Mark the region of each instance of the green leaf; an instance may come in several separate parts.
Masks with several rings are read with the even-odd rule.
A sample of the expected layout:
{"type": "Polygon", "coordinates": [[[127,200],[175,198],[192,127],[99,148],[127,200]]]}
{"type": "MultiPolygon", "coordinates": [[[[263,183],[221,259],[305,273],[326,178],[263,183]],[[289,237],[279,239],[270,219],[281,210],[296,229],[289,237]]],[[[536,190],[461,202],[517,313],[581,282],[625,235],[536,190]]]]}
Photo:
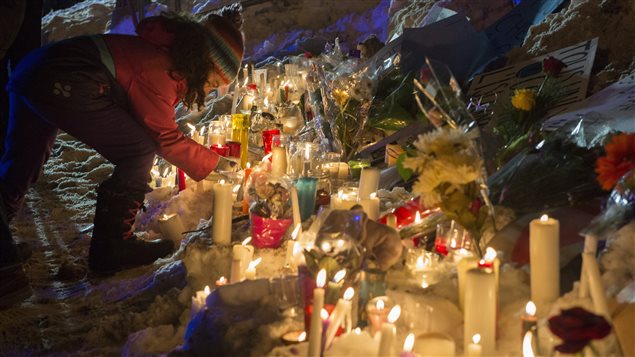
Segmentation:
{"type": "Polygon", "coordinates": [[[404,182],[408,181],[412,176],[414,172],[410,169],[404,167],[403,165],[405,158],[406,160],[407,155],[406,153],[402,153],[397,159],[396,163],[397,171],[400,176],[404,182]]]}

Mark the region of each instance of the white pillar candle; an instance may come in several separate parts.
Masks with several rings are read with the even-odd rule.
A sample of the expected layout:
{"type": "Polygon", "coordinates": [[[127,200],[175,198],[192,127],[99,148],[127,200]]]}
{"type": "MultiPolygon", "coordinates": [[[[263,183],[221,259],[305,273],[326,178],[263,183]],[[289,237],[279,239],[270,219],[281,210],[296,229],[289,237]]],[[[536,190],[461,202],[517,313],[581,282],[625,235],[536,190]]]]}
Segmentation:
{"type": "Polygon", "coordinates": [[[344,322],[346,317],[351,313],[352,307],[352,300],[354,296],[354,289],[350,287],[346,289],[346,290],[342,298],[339,299],[333,311],[330,316],[329,321],[329,326],[326,333],[326,339],[325,348],[328,348],[331,344],[340,326],[344,322]]]}
{"type": "Polygon", "coordinates": [[[309,336],[308,357],[319,357],[321,354],[322,323],[320,314],[324,304],[324,299],[325,293],[324,286],[326,282],[326,271],[323,269],[319,271],[316,280],[316,287],[313,291],[313,301],[309,336]]]}
{"type": "MultiPolygon", "coordinates": [[[[589,296],[589,289],[587,275],[583,273],[585,270],[584,261],[583,261],[581,269],[580,281],[578,289],[579,297],[581,298],[585,298],[589,296]]],[[[585,235],[585,239],[583,253],[588,253],[596,257],[598,240],[596,236],[592,235],[585,235]]]]}
{"type": "Polygon", "coordinates": [[[214,243],[218,245],[229,245],[231,241],[232,221],[232,185],[226,183],[223,179],[213,187],[214,195],[213,220],[212,227],[212,238],[214,243]]]}
{"type": "Polygon", "coordinates": [[[465,294],[466,274],[468,270],[472,269],[477,268],[479,262],[478,258],[472,256],[468,256],[460,260],[457,265],[458,294],[459,308],[460,306],[461,311],[464,311],[465,301],[465,294]]]}
{"type": "Polygon", "coordinates": [[[244,278],[243,272],[242,261],[240,258],[233,258],[232,260],[230,274],[230,283],[233,284],[237,283],[243,280],[244,278]]]}
{"type": "Polygon", "coordinates": [[[493,355],[496,349],[496,316],[497,312],[496,303],[496,298],[495,275],[490,271],[479,268],[468,270],[466,274],[466,284],[464,318],[464,347],[469,345],[471,341],[471,337],[479,333],[481,337],[482,353],[487,356],[493,355]]]}
{"type": "Polygon", "coordinates": [[[466,355],[469,356],[481,356],[482,354],[482,346],[480,345],[480,341],[481,337],[480,334],[476,334],[472,336],[472,342],[467,345],[466,351],[466,355]]]}
{"type": "Polygon", "coordinates": [[[455,356],[456,348],[454,340],[449,336],[439,333],[426,333],[416,336],[414,351],[416,352],[416,356],[421,357],[438,357],[455,356]]]}
{"type": "Polygon", "coordinates": [[[376,192],[378,189],[379,184],[380,174],[379,170],[375,168],[363,168],[360,176],[358,196],[361,199],[366,199],[370,197],[371,193],[376,192]]]}
{"type": "Polygon", "coordinates": [[[538,316],[542,316],[546,314],[548,305],[557,299],[560,295],[559,239],[559,223],[556,219],[550,218],[545,214],[539,219],[535,219],[530,222],[530,262],[531,300],[536,304],[537,308],[538,316]]]}
{"type": "Polygon", "coordinates": [[[399,317],[401,312],[401,309],[399,305],[395,305],[391,310],[389,314],[386,322],[382,324],[381,328],[381,332],[379,348],[377,356],[381,357],[392,356],[394,355],[394,346],[396,331],[395,323],[399,317]]]}
{"type": "Polygon", "coordinates": [[[608,307],[607,300],[602,282],[598,264],[594,254],[586,253],[582,253],[583,263],[583,275],[586,275],[590,292],[591,298],[593,302],[595,313],[604,316],[609,321],[612,319],[608,307]]]}
{"type": "Polygon", "coordinates": [[[376,193],[372,193],[368,199],[359,199],[359,203],[362,207],[363,211],[365,212],[369,219],[375,221],[379,219],[380,211],[380,199],[378,198],[376,193]]]}
{"type": "Polygon", "coordinates": [[[287,171],[287,162],[286,151],[284,147],[272,147],[272,159],[271,168],[272,166],[271,172],[272,176],[276,177],[280,177],[285,175],[287,171]]]}
{"type": "Polygon", "coordinates": [[[182,222],[178,214],[164,215],[158,219],[159,226],[164,239],[169,240],[178,244],[182,238],[182,234],[185,230],[182,222]]]}
{"type": "Polygon", "coordinates": [[[251,240],[251,237],[247,237],[241,244],[234,245],[232,248],[232,255],[233,259],[237,259],[241,261],[241,269],[239,277],[239,281],[244,280],[245,276],[244,274],[250,263],[253,260],[254,248],[252,245],[248,245],[251,240]]]}
{"type": "Polygon", "coordinates": [[[301,225],[302,222],[301,217],[299,205],[299,201],[298,196],[297,189],[294,184],[290,189],[290,193],[292,205],[292,210],[293,222],[294,226],[301,225]]]}

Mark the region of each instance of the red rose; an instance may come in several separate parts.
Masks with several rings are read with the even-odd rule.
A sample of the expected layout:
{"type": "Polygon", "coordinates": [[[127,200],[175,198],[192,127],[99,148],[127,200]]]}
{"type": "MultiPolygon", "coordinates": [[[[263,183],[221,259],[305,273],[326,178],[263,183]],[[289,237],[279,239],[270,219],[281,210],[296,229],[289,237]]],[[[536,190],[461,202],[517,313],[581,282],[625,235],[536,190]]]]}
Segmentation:
{"type": "Polygon", "coordinates": [[[476,198],[471,204],[469,208],[469,209],[474,215],[478,216],[479,211],[482,206],[482,202],[480,198],[476,198]]]}
{"type": "Polygon", "coordinates": [[[580,307],[575,307],[570,309],[562,310],[560,315],[551,317],[548,321],[551,332],[555,335],[562,339],[563,343],[554,348],[561,353],[568,353],[572,354],[581,351],[591,340],[604,338],[610,333],[611,327],[604,317],[591,313],[580,307]]]}
{"type": "Polygon", "coordinates": [[[568,66],[563,62],[558,59],[551,56],[544,58],[543,61],[543,70],[545,74],[550,75],[554,77],[557,77],[561,72],[564,67],[568,66]]]}

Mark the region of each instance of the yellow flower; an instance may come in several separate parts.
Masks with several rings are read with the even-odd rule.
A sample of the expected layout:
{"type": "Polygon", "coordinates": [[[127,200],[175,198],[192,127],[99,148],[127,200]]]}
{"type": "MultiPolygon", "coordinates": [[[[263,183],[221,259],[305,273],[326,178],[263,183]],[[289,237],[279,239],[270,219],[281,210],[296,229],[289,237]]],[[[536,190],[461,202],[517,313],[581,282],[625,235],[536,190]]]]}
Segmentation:
{"type": "Polygon", "coordinates": [[[511,100],[513,106],[518,109],[525,111],[531,111],[535,105],[536,102],[535,93],[532,89],[516,89],[511,100]]]}

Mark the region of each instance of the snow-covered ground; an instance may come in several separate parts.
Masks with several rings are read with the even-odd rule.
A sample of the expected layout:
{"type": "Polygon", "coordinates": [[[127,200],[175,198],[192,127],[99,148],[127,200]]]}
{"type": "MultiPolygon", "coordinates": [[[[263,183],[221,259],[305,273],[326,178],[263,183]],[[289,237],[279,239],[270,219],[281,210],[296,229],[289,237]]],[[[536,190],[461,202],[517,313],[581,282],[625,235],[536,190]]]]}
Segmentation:
{"type": "MultiPolygon", "coordinates": [[[[92,222],[96,185],[109,175],[113,167],[94,151],[64,133],[60,133],[52,155],[40,179],[30,192],[23,211],[12,224],[16,239],[30,242],[34,252],[25,269],[34,290],[34,295],[17,307],[0,311],[0,355],[50,354],[103,355],[134,355],[166,353],[181,345],[190,314],[190,298],[193,292],[213,283],[220,275],[229,276],[229,249],[208,247],[209,230],[188,234],[177,254],[150,266],[127,271],[106,279],[88,276],[86,259],[90,236],[82,231],[92,222]]],[[[334,34],[347,33],[343,38],[353,44],[372,32],[387,36],[389,32],[398,32],[406,25],[418,24],[436,1],[405,0],[315,1],[292,1],[287,15],[276,14],[280,9],[268,3],[246,9],[245,26],[248,47],[254,56],[285,48],[308,36],[333,38],[334,34]],[[317,15],[303,6],[308,4],[328,10],[317,15]],[[392,15],[390,28],[386,25],[389,11],[392,15]]],[[[523,47],[510,53],[511,60],[520,60],[599,36],[599,53],[596,62],[597,77],[592,90],[598,90],[634,69],[635,43],[631,40],[635,27],[635,4],[630,0],[601,1],[593,0],[574,0],[562,12],[550,16],[546,22],[532,28],[523,47]]],[[[44,19],[43,37],[51,41],[82,34],[103,33],[109,29],[110,17],[115,1],[88,0],[69,9],[48,14],[44,19]]],[[[510,267],[502,275],[501,284],[505,292],[501,297],[504,306],[501,312],[501,351],[512,354],[516,345],[517,315],[528,295],[528,280],[524,270],[510,267]]],[[[614,295],[635,275],[633,262],[632,226],[620,238],[602,260],[607,270],[603,279],[614,295]]],[[[172,201],[173,205],[189,207],[187,229],[205,228],[212,200],[188,190],[172,201]]],[[[284,251],[264,250],[255,255],[264,257],[261,276],[276,276],[284,251]]],[[[448,289],[436,293],[445,309],[455,308],[448,289]]],[[[186,8],[214,8],[220,1],[187,3],[186,8]]],[[[445,316],[448,329],[455,326],[448,322],[453,313],[445,316]]],[[[419,292],[428,297],[436,291],[419,292]]]]}

